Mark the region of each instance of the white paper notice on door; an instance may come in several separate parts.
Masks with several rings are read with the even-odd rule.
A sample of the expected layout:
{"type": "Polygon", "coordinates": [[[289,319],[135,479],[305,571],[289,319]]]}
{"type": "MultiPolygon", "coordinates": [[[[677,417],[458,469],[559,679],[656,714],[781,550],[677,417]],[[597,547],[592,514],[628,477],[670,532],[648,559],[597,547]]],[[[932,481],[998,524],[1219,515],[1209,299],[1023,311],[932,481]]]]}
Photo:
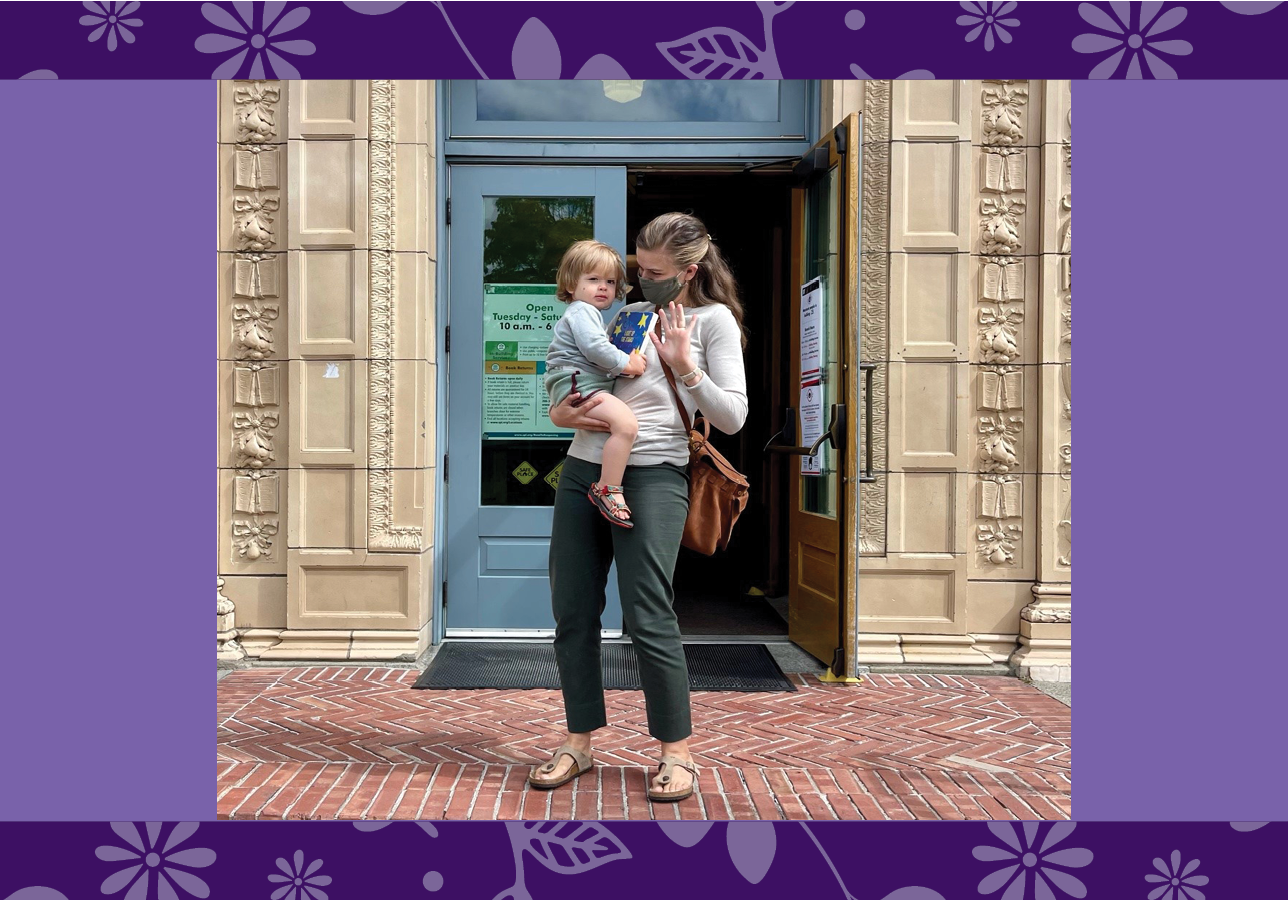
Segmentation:
{"type": "Polygon", "coordinates": [[[819,378],[821,364],[822,324],[822,306],[823,288],[821,276],[813,279],[803,285],[801,289],[800,328],[800,384],[804,385],[819,378]]]}
{"type": "MultiPolygon", "coordinates": [[[[814,383],[800,387],[801,446],[811,447],[825,432],[822,409],[822,390],[820,384],[814,383]]],[[[805,475],[822,475],[824,450],[816,456],[801,456],[800,474],[805,475]]]]}

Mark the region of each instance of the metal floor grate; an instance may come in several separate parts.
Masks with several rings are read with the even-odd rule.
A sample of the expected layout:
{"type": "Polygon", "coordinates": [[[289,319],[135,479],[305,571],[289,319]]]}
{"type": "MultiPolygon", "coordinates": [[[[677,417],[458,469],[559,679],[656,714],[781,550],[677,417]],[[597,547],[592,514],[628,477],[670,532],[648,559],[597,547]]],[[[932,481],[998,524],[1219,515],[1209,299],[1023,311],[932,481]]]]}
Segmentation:
{"type": "MultiPolygon", "coordinates": [[[[560,681],[552,643],[462,641],[445,643],[412,687],[420,689],[559,689],[560,681]]],[[[762,643],[695,643],[684,645],[691,691],[795,692],[796,686],[786,677],[770,652],[762,643]]],[[[601,647],[605,690],[641,690],[636,650],[630,643],[603,643],[601,647]]]]}

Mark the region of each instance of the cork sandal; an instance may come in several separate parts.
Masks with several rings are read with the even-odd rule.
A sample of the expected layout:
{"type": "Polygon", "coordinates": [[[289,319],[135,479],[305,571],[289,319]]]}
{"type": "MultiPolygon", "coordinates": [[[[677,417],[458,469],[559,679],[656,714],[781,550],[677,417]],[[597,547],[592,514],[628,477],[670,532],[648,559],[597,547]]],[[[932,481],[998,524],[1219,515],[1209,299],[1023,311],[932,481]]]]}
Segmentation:
{"type": "Polygon", "coordinates": [[[657,791],[650,787],[647,793],[648,799],[655,802],[672,802],[684,800],[692,796],[697,786],[699,778],[699,771],[697,765],[690,760],[686,760],[672,755],[667,755],[662,757],[659,765],[661,776],[659,780],[663,785],[671,783],[675,767],[683,768],[693,774],[692,783],[682,791],[657,791]]]}
{"type": "Polygon", "coordinates": [[[632,512],[623,497],[623,487],[618,485],[601,485],[597,482],[592,484],[588,493],[589,498],[603,516],[616,526],[629,529],[634,527],[634,523],[629,519],[619,518],[615,513],[620,510],[629,516],[632,512]],[[610,496],[614,498],[612,502],[608,500],[610,496]]]}
{"type": "Polygon", "coordinates": [[[593,767],[593,760],[591,756],[576,749],[565,743],[555,753],[549,762],[539,766],[534,766],[529,775],[528,780],[529,784],[535,788],[542,790],[547,790],[559,787],[590,771],[593,767]],[[557,781],[539,780],[538,775],[551,773],[555,771],[561,757],[566,755],[571,757],[574,764],[564,776],[557,781]]]}

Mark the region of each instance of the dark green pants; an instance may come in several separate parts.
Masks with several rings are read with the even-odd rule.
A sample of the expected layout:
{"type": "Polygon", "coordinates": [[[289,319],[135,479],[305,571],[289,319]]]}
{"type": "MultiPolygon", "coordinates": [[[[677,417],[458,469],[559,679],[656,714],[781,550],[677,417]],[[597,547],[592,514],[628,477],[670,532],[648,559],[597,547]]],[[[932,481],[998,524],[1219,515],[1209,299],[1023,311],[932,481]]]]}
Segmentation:
{"type": "Polygon", "coordinates": [[[685,468],[667,464],[626,467],[623,485],[636,527],[628,530],[608,523],[588,498],[588,489],[599,476],[599,466],[570,456],[564,463],[555,499],[549,561],[553,613],[556,623],[555,650],[560,673],[568,730],[576,733],[592,731],[607,724],[602,680],[600,634],[608,570],[615,559],[625,628],[634,645],[639,665],[650,735],[663,742],[681,741],[691,734],[688,673],[673,603],[672,580],[688,508],[688,481],[685,468]]]}

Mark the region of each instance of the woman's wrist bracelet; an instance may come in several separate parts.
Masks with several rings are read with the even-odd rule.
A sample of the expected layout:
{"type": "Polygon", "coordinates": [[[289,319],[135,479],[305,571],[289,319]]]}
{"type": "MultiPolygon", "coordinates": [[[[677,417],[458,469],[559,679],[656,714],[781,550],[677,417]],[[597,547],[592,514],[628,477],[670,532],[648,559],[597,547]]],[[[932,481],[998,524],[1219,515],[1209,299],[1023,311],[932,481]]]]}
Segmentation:
{"type": "Polygon", "coordinates": [[[680,380],[690,387],[694,386],[697,382],[696,381],[692,384],[689,383],[689,379],[702,374],[701,368],[696,368],[687,374],[680,376],[680,380]]]}

